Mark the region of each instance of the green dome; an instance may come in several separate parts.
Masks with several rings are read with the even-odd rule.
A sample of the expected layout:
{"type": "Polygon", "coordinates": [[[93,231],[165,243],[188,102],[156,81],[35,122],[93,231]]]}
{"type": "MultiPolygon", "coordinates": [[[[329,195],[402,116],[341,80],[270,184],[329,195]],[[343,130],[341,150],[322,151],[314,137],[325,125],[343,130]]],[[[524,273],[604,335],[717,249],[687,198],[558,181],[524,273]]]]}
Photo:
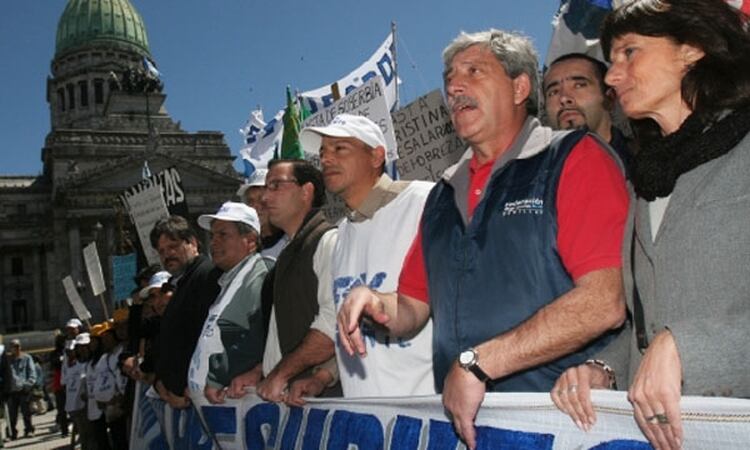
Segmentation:
{"type": "Polygon", "coordinates": [[[150,55],[145,26],[141,17],[129,0],[69,0],[58,24],[55,55],[59,55],[70,50],[86,45],[99,42],[103,43],[107,42],[122,45],[140,53],[150,55]]]}

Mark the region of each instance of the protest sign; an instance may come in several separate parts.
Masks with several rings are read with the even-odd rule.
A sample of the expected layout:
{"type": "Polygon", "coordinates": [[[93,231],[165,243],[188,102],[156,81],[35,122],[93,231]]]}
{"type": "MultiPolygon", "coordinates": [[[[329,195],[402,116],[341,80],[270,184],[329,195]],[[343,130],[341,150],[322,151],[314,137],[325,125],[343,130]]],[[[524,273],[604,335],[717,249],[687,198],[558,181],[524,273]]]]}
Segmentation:
{"type": "Polygon", "coordinates": [[[90,244],[83,248],[83,253],[84,259],[92,291],[95,296],[99,295],[106,291],[106,287],[95,241],[90,243],[90,244]]]}
{"type": "Polygon", "coordinates": [[[157,221],[161,219],[169,216],[160,187],[158,184],[150,184],[139,191],[125,196],[126,207],[135,225],[144,254],[149,264],[160,264],[158,253],[153,248],[150,243],[150,233],[157,221]]]}
{"type": "Polygon", "coordinates": [[[440,90],[434,90],[392,114],[394,132],[398,145],[399,159],[396,164],[400,178],[407,180],[414,180],[437,181],[445,170],[459,160],[466,148],[462,141],[456,135],[450,118],[450,114],[443,100],[440,90]]]}
{"type": "Polygon", "coordinates": [[[70,303],[79,319],[86,321],[92,317],[82,300],[70,275],[67,275],[62,281],[67,297],[70,303]]]}
{"type": "Polygon", "coordinates": [[[177,168],[172,166],[149,177],[132,186],[126,190],[119,196],[123,204],[127,205],[128,198],[140,192],[153,186],[157,186],[163,197],[163,201],[169,213],[187,217],[188,213],[188,208],[185,193],[181,181],[181,177],[177,168]]]}
{"type": "Polygon", "coordinates": [[[118,301],[128,298],[132,290],[137,287],[134,281],[137,269],[137,257],[136,253],[131,253],[126,255],[115,255],[112,259],[113,287],[113,292],[114,296],[113,300],[118,301]]]}

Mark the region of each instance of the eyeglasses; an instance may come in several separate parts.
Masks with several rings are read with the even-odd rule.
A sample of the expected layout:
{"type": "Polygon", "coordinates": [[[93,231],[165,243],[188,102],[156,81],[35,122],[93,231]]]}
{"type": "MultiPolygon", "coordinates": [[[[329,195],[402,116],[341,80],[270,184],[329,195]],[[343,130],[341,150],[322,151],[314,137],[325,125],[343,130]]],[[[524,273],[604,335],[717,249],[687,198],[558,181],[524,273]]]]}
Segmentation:
{"type": "Polygon", "coordinates": [[[278,191],[280,187],[283,183],[292,183],[297,184],[298,180],[294,178],[289,178],[291,179],[277,179],[269,181],[266,182],[266,189],[270,191],[278,191]]]}

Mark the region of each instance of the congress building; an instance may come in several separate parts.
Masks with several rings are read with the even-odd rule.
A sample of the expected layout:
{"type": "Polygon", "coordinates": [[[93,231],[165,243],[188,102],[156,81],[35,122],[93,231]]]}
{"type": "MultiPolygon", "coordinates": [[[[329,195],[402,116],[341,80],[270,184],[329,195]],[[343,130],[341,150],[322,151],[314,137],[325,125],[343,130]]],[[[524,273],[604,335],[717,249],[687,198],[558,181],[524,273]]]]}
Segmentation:
{"type": "Polygon", "coordinates": [[[42,172],[37,176],[0,174],[0,334],[57,328],[74,315],[61,281],[70,274],[82,299],[96,321],[102,321],[101,299],[93,296],[81,249],[94,241],[99,254],[107,289],[103,296],[111,314],[113,278],[112,261],[114,256],[128,252],[128,240],[138,246],[133,226],[121,207],[119,196],[127,189],[142,180],[146,169],[155,174],[172,167],[178,174],[190,218],[194,221],[198,215],[215,211],[222,202],[233,197],[241,180],[233,165],[233,157],[220,131],[186,132],[165,108],[166,90],[153,69],[157,55],[152,55],[143,19],[128,0],[69,0],[59,20],[55,38],[56,44],[45,87],[50,114],[50,128],[41,149],[42,172]]]}

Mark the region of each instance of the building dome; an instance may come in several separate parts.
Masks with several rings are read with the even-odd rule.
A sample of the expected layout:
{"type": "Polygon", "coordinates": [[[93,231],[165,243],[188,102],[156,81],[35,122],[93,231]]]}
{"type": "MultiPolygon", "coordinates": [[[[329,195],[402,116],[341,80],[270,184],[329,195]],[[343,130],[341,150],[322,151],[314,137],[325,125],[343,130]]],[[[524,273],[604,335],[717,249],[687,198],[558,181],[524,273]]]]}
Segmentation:
{"type": "Polygon", "coordinates": [[[141,54],[151,56],[145,26],[141,17],[129,0],[69,0],[65,9],[58,23],[55,56],[59,56],[69,51],[93,44],[106,44],[129,49],[141,54]]]}

